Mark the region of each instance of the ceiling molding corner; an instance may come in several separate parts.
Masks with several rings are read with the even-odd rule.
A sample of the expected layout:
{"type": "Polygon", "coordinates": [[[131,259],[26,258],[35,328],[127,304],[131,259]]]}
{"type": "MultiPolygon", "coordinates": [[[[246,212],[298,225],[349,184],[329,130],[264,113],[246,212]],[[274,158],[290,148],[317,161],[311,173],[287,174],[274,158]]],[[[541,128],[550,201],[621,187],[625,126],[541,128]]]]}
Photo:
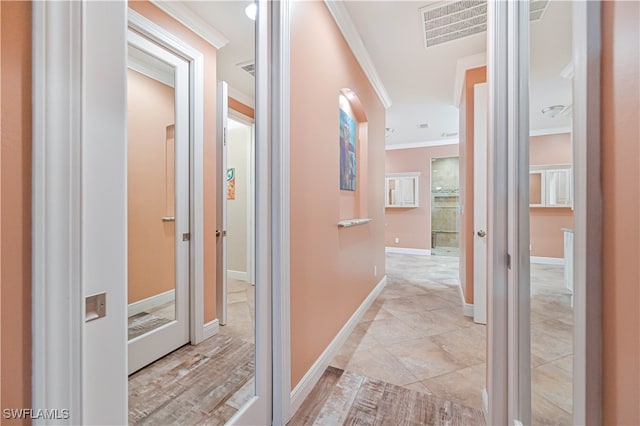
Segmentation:
{"type": "Polygon", "coordinates": [[[154,5],[172,17],[202,38],[217,49],[224,47],[229,42],[228,38],[215,28],[208,23],[186,6],[180,2],[161,0],[150,0],[154,5]]]}
{"type": "Polygon", "coordinates": [[[228,85],[228,96],[252,108],[254,108],[254,99],[250,96],[228,85]]]}
{"type": "Polygon", "coordinates": [[[448,139],[443,139],[411,143],[395,144],[386,145],[385,148],[386,151],[395,150],[406,149],[421,148],[441,146],[450,145],[455,145],[459,144],[459,138],[450,138],[448,139]]]}
{"type": "Polygon", "coordinates": [[[386,90],[379,76],[371,58],[353,21],[343,2],[326,0],[325,3],[349,46],[382,103],[386,110],[391,106],[391,99],[386,90]]]}
{"type": "Polygon", "coordinates": [[[457,108],[460,104],[465,76],[467,70],[487,65],[486,56],[486,52],[476,54],[460,58],[457,62],[455,81],[454,85],[453,104],[457,108]]]}

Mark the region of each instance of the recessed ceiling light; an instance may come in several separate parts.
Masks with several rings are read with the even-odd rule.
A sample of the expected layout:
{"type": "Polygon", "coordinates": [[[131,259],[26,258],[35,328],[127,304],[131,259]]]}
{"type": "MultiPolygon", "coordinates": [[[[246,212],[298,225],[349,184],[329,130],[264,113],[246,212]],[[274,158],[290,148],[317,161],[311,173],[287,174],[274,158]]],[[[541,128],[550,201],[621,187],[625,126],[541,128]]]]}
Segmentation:
{"type": "Polygon", "coordinates": [[[421,123],[423,124],[419,124],[418,123],[417,128],[421,129],[425,129],[429,128],[429,124],[427,123],[421,123]]]}
{"type": "Polygon", "coordinates": [[[254,21],[256,20],[257,10],[257,4],[255,3],[250,3],[245,9],[245,13],[248,18],[254,21]]]}

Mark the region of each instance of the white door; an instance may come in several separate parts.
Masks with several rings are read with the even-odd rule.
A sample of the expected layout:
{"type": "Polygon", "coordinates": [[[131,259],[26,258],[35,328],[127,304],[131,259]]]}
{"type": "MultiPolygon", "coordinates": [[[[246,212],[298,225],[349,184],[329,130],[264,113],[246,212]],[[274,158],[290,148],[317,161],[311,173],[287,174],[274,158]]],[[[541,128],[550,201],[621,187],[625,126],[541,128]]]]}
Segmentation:
{"type": "Polygon", "coordinates": [[[128,244],[128,372],[132,373],[172,351],[189,342],[189,92],[189,68],[187,62],[132,30],[128,30],[128,140],[127,144],[128,244]]]}
{"type": "Polygon", "coordinates": [[[487,114],[488,102],[488,91],[487,82],[474,85],[474,254],[473,258],[474,294],[474,322],[486,325],[486,299],[487,277],[487,167],[487,132],[488,118],[487,114]]]}
{"type": "Polygon", "coordinates": [[[226,82],[218,82],[217,87],[217,136],[216,140],[217,146],[219,177],[217,183],[218,192],[217,209],[217,222],[216,227],[217,267],[216,272],[217,276],[216,285],[216,309],[220,325],[227,325],[227,243],[226,239],[227,229],[227,144],[228,118],[228,87],[226,82]]]}

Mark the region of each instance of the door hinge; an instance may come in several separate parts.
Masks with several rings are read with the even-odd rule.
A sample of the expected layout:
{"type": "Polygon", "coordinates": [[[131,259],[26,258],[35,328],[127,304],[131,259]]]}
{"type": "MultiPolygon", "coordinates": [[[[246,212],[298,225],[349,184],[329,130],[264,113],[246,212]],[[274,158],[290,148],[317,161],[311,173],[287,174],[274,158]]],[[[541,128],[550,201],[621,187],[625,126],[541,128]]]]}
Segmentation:
{"type": "Polygon", "coordinates": [[[511,255],[509,254],[505,255],[508,257],[506,258],[507,264],[507,268],[510,269],[511,269],[511,255]]]}
{"type": "Polygon", "coordinates": [[[182,236],[182,241],[190,241],[190,233],[183,233],[182,236]]]}
{"type": "Polygon", "coordinates": [[[224,127],[223,130],[223,146],[226,146],[227,144],[227,127],[224,127]]]}

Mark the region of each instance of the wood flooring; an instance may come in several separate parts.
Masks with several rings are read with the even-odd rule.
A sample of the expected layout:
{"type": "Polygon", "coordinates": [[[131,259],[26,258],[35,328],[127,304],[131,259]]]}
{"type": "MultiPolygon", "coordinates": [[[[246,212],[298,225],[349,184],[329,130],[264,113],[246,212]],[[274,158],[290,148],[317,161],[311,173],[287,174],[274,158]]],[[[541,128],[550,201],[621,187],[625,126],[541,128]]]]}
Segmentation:
{"type": "Polygon", "coordinates": [[[179,425],[204,424],[225,424],[254,393],[254,345],[237,338],[219,334],[196,346],[187,345],[168,355],[129,377],[129,424],[179,425]]]}
{"type": "Polygon", "coordinates": [[[290,422],[288,426],[323,425],[331,426],[346,425],[436,425],[461,426],[486,425],[483,413],[479,410],[434,397],[423,393],[346,371],[333,367],[329,367],[290,422]]]}
{"type": "Polygon", "coordinates": [[[142,312],[128,318],[128,340],[130,340],[147,333],[153,330],[171,322],[169,319],[157,316],[147,312],[142,312]]]}

